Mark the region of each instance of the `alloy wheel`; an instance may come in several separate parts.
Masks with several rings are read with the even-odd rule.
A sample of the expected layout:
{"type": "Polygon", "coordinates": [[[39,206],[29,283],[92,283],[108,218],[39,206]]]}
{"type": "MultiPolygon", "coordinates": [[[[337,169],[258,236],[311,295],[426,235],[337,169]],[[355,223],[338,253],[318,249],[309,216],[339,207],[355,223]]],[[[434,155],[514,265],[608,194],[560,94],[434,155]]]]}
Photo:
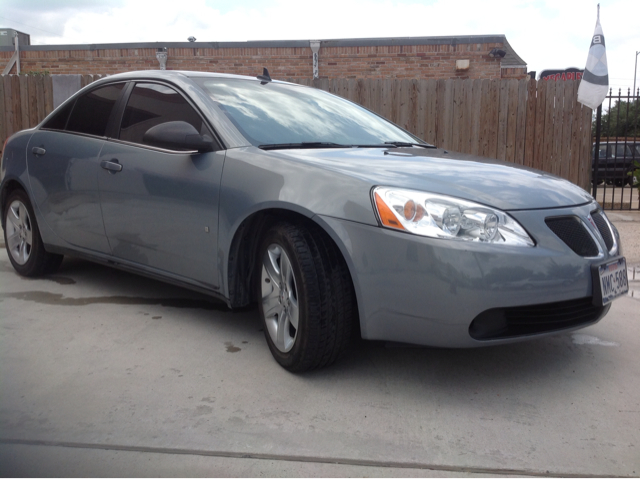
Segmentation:
{"type": "Polygon", "coordinates": [[[33,237],[32,222],[26,207],[21,201],[15,200],[10,205],[7,211],[6,224],[6,228],[7,248],[15,262],[23,266],[28,261],[31,254],[33,242],[33,237]]]}
{"type": "Polygon", "coordinates": [[[261,298],[266,326],[271,339],[278,350],[284,353],[289,351],[293,348],[297,336],[299,317],[298,294],[295,276],[290,259],[282,247],[276,244],[271,244],[267,249],[263,257],[261,279],[261,298]]]}

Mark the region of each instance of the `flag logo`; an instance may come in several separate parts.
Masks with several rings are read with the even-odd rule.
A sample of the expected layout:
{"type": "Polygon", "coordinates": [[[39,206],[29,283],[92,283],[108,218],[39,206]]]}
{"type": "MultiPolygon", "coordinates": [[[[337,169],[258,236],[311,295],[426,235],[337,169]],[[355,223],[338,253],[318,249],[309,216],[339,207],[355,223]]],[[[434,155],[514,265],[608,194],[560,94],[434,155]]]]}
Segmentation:
{"type": "Polygon", "coordinates": [[[595,109],[603,102],[607,94],[609,83],[605,39],[599,17],[599,5],[598,8],[598,15],[595,29],[590,48],[584,73],[578,91],[578,101],[588,107],[595,109]]]}

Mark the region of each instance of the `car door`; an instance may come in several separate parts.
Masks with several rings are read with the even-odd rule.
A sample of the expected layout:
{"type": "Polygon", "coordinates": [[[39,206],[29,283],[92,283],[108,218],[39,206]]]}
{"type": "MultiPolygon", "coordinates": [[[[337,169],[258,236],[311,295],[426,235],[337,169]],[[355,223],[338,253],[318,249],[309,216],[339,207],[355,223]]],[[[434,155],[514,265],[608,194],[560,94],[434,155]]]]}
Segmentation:
{"type": "Polygon", "coordinates": [[[208,133],[208,128],[202,117],[184,96],[175,89],[161,83],[139,82],[132,90],[123,113],[118,138],[107,142],[101,152],[99,182],[104,223],[113,256],[123,261],[165,276],[215,290],[219,285],[217,274],[217,234],[219,189],[225,151],[201,153],[160,149],[145,143],[144,133],[151,128],[166,122],[184,121],[192,125],[201,133],[208,133]]]}
{"type": "Polygon", "coordinates": [[[108,254],[110,250],[103,225],[98,184],[99,156],[105,141],[107,128],[116,109],[116,104],[124,89],[125,83],[117,83],[93,89],[67,104],[33,134],[27,148],[27,162],[30,175],[30,186],[34,202],[44,221],[62,241],[63,245],[108,254]]]}

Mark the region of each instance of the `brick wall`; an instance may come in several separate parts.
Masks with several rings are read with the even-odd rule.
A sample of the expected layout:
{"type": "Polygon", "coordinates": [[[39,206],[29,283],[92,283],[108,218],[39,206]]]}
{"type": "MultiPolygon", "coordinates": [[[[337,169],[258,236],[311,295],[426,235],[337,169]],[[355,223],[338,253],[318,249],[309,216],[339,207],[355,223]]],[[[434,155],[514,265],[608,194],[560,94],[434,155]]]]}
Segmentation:
{"type": "MultiPolygon", "coordinates": [[[[319,50],[319,78],[347,78],[370,79],[381,78],[490,79],[526,77],[526,68],[503,68],[500,58],[492,58],[487,54],[494,48],[504,48],[504,42],[472,42],[452,44],[375,45],[340,46],[338,41],[327,41],[319,50]],[[469,60],[469,69],[462,71],[456,71],[456,60],[469,60]]],[[[184,43],[167,48],[167,69],[207,71],[255,76],[262,73],[262,66],[267,67],[272,77],[309,79],[313,77],[312,66],[312,52],[307,42],[290,42],[301,46],[260,46],[204,48],[195,42],[192,47],[184,43]]],[[[128,44],[126,48],[114,48],[115,45],[93,46],[49,46],[45,47],[31,46],[21,52],[21,71],[26,72],[38,72],[47,71],[52,74],[113,74],[121,72],[159,68],[156,52],[157,48],[146,47],[136,48],[134,44],[128,44]]],[[[0,50],[0,68],[7,64],[13,52],[0,50]]],[[[271,42],[246,42],[246,44],[267,44],[271,42]]]]}
{"type": "Polygon", "coordinates": [[[526,69],[518,68],[510,68],[502,68],[501,78],[506,79],[522,79],[527,78],[526,69]]]}

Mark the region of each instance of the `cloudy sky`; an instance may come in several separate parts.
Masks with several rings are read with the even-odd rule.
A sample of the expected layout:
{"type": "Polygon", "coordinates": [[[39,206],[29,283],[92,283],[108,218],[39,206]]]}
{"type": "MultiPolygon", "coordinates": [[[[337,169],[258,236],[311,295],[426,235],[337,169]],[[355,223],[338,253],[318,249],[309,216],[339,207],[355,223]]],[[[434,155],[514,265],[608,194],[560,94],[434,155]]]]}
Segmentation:
{"type": "MultiPolygon", "coordinates": [[[[200,41],[224,41],[316,39],[504,34],[514,49],[528,64],[528,70],[575,67],[584,68],[597,14],[597,1],[583,0],[328,0],[316,1],[292,0],[114,0],[0,0],[0,28],[11,28],[30,34],[32,44],[63,44],[182,41],[193,35],[200,41]]],[[[633,85],[635,55],[640,49],[640,0],[601,0],[601,23],[605,34],[611,87],[627,89],[633,85]]]]}

